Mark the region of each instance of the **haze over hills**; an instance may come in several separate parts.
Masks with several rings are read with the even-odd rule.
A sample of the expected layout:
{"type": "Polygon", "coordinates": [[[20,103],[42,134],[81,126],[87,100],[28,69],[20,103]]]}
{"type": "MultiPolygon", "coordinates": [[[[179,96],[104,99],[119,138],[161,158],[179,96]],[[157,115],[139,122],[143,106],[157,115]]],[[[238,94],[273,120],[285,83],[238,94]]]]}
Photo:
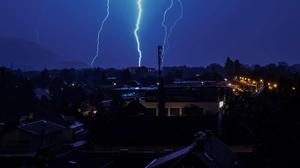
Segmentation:
{"type": "Polygon", "coordinates": [[[23,70],[38,70],[46,68],[50,69],[63,68],[82,68],[87,67],[87,64],[79,61],[74,60],[70,61],[64,61],[60,56],[38,44],[34,42],[28,41],[22,39],[10,38],[5,38],[1,37],[0,40],[0,66],[4,66],[8,67],[19,68],[23,70]]]}
{"type": "MultiPolygon", "coordinates": [[[[30,70],[41,70],[46,68],[49,69],[55,69],[74,68],[76,69],[89,68],[89,64],[81,61],[75,60],[64,60],[64,58],[57,54],[51,51],[37,43],[29,41],[23,39],[0,37],[0,66],[3,66],[15,69],[30,70]]],[[[300,64],[290,64],[290,68],[292,71],[300,73],[300,64]]]]}

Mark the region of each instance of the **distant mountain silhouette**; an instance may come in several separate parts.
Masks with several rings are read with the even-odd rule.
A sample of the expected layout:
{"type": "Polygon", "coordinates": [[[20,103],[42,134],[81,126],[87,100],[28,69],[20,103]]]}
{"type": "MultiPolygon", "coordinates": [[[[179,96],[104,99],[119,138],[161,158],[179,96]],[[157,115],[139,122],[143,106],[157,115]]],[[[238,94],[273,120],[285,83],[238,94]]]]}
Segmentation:
{"type": "Polygon", "coordinates": [[[4,66],[8,67],[19,68],[25,70],[38,70],[46,68],[50,69],[71,68],[80,68],[87,67],[85,63],[80,62],[76,61],[72,61],[70,62],[61,60],[60,56],[36,43],[20,39],[12,38],[0,38],[0,66],[4,66]]]}

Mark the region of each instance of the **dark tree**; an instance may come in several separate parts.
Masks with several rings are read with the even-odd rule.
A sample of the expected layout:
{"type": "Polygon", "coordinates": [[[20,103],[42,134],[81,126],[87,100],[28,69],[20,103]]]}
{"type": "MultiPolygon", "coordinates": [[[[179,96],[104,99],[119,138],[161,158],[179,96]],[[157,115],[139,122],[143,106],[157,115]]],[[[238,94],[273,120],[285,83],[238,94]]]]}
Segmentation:
{"type": "Polygon", "coordinates": [[[227,57],[225,64],[225,76],[228,78],[232,78],[234,75],[234,63],[231,59],[230,57],[227,57]]]}
{"type": "Polygon", "coordinates": [[[41,87],[45,88],[46,86],[47,88],[47,84],[48,85],[50,81],[50,77],[49,72],[47,69],[45,69],[41,72],[40,76],[40,80],[39,78],[41,87]]]}
{"type": "Polygon", "coordinates": [[[240,60],[235,60],[234,63],[234,76],[237,76],[241,74],[241,66],[242,66],[239,61],[240,60]]]}
{"type": "Polygon", "coordinates": [[[131,80],[131,75],[129,70],[127,68],[125,71],[124,69],[121,73],[121,83],[124,84],[129,84],[131,80]]]}

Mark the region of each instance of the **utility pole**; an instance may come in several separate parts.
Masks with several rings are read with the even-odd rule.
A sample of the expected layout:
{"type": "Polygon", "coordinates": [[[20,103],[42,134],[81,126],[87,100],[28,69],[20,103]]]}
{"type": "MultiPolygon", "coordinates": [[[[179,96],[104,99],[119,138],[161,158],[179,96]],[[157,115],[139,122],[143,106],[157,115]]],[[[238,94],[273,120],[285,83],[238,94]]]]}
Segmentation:
{"type": "Polygon", "coordinates": [[[162,75],[162,56],[163,48],[162,46],[158,46],[158,82],[159,80],[158,87],[158,108],[159,116],[161,116],[165,115],[165,100],[164,85],[164,81],[162,75]]]}

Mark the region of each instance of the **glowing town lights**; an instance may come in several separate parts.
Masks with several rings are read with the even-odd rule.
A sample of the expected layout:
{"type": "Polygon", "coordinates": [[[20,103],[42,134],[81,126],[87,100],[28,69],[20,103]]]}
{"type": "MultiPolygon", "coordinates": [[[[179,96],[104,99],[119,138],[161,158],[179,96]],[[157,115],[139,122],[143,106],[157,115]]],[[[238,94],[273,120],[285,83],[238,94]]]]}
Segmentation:
{"type": "Polygon", "coordinates": [[[296,87],[292,87],[292,90],[296,90],[296,87]]]}
{"type": "MultiPolygon", "coordinates": [[[[235,91],[240,92],[248,92],[257,93],[261,91],[262,89],[266,87],[267,88],[270,90],[273,90],[279,88],[279,86],[277,83],[273,82],[271,82],[265,83],[265,80],[261,78],[256,80],[249,78],[241,76],[235,76],[233,80],[233,81],[237,82],[237,84],[227,83],[227,87],[234,86],[235,91]],[[239,88],[241,87],[245,87],[243,89],[239,88]]],[[[229,82],[231,82],[230,80],[229,82]]]]}

